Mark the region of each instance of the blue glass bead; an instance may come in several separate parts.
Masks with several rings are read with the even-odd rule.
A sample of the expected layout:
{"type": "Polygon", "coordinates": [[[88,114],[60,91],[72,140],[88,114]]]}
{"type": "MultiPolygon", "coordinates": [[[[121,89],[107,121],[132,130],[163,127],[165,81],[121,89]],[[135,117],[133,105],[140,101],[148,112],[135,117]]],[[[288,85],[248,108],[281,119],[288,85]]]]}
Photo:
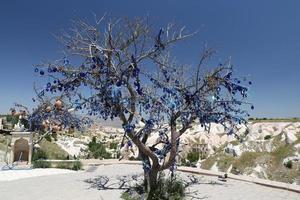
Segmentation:
{"type": "Polygon", "coordinates": [[[86,75],[86,73],[82,72],[80,72],[80,77],[85,77],[86,75]]]}
{"type": "Polygon", "coordinates": [[[41,70],[40,73],[40,75],[44,75],[45,74],[44,71],[41,70]]]}
{"type": "Polygon", "coordinates": [[[128,141],[127,144],[129,147],[132,147],[132,142],[130,141],[128,141]]]}
{"type": "Polygon", "coordinates": [[[120,87],[122,85],[122,81],[118,81],[116,84],[116,86],[120,87]]]}

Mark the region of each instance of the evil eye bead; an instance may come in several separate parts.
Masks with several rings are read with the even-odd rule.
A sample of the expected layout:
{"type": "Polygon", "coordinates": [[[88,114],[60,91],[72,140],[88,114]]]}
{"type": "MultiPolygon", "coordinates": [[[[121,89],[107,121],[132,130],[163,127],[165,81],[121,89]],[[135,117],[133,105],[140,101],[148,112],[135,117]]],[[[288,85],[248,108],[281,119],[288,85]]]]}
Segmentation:
{"type": "Polygon", "coordinates": [[[119,81],[115,84],[119,87],[122,85],[122,81],[119,81]]]}
{"type": "Polygon", "coordinates": [[[132,147],[132,142],[130,141],[128,141],[127,144],[129,147],[132,147]]]}
{"type": "Polygon", "coordinates": [[[80,72],[79,76],[80,74],[80,77],[84,78],[86,75],[86,73],[82,72],[80,72]]]}

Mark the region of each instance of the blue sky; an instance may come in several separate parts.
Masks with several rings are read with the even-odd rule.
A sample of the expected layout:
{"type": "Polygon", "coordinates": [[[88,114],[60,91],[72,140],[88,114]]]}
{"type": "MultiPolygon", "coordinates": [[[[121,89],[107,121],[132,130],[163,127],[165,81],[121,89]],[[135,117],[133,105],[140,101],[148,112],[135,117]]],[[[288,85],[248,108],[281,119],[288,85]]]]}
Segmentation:
{"type": "Polygon", "coordinates": [[[70,27],[72,19],[82,19],[93,20],[93,13],[100,16],[106,12],[115,17],[122,17],[127,16],[132,17],[149,15],[152,23],[157,26],[164,25],[171,20],[180,25],[185,25],[189,31],[199,30],[198,34],[182,46],[175,56],[181,63],[196,64],[198,60],[198,56],[205,43],[219,51],[214,59],[222,61],[231,56],[238,74],[250,76],[253,82],[250,93],[250,101],[254,104],[256,109],[250,112],[252,116],[263,117],[300,117],[300,20],[300,1],[294,0],[285,1],[269,0],[254,0],[250,1],[228,0],[147,0],[130,0],[126,1],[116,0],[105,1],[99,0],[73,1],[59,0],[44,1],[38,0],[1,0],[0,6],[0,113],[6,113],[15,101],[32,106],[31,98],[33,97],[33,82],[40,80],[33,74],[33,64],[37,64],[42,60],[53,59],[61,57],[59,44],[53,36],[70,27]]]}

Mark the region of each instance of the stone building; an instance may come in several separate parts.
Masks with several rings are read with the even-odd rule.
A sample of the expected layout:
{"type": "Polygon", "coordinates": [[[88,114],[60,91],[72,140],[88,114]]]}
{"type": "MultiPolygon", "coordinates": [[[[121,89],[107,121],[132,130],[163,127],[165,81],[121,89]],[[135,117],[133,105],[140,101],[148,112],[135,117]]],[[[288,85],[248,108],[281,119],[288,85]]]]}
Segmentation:
{"type": "Polygon", "coordinates": [[[3,128],[3,120],[4,119],[0,118],[0,130],[4,129],[3,128]]]}
{"type": "Polygon", "coordinates": [[[11,132],[11,157],[10,162],[13,163],[19,161],[17,162],[21,162],[25,164],[31,164],[32,155],[33,147],[33,133],[29,132],[11,132]]]}

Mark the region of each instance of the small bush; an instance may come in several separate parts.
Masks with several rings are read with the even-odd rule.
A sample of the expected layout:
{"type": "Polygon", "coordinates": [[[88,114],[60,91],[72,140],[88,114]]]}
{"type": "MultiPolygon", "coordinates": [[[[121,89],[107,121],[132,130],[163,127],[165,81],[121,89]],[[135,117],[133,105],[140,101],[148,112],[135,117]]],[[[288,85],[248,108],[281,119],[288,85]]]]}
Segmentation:
{"type": "Polygon", "coordinates": [[[181,165],[184,166],[190,166],[189,160],[188,162],[186,159],[182,159],[181,161],[181,165]]]}
{"type": "Polygon", "coordinates": [[[198,162],[198,161],[200,157],[200,153],[198,152],[189,152],[187,155],[187,161],[188,159],[190,163],[194,163],[198,162]]]}
{"type": "MultiPolygon", "coordinates": [[[[177,178],[177,176],[171,177],[166,178],[164,174],[162,172],[158,180],[157,184],[157,188],[154,192],[152,197],[151,200],[183,200],[185,196],[186,185],[185,184],[181,179],[177,178]]],[[[142,198],[148,195],[144,193],[144,191],[143,186],[139,185],[130,190],[123,193],[121,197],[122,199],[127,200],[133,200],[144,199],[142,198]]]]}
{"type": "Polygon", "coordinates": [[[33,168],[49,168],[51,167],[51,163],[45,161],[43,160],[47,159],[47,156],[45,152],[39,149],[35,151],[34,152],[32,158],[33,168]]]}
{"type": "Polygon", "coordinates": [[[292,169],[293,165],[292,161],[290,160],[284,164],[285,166],[286,167],[290,169],[292,169]]]}
{"type": "MultiPolygon", "coordinates": [[[[161,186],[164,186],[164,190],[165,188],[167,192],[167,197],[171,197],[168,199],[183,199],[183,198],[185,195],[185,186],[182,181],[175,176],[175,178],[174,179],[170,178],[166,179],[160,182],[161,186]]],[[[160,190],[161,192],[161,196],[163,196],[164,191],[160,190]]]]}
{"type": "Polygon", "coordinates": [[[73,170],[77,171],[82,169],[82,163],[79,161],[77,161],[74,163],[73,164],[72,170],[73,170]]]}
{"type": "Polygon", "coordinates": [[[47,156],[45,152],[39,149],[35,151],[34,152],[32,158],[33,161],[44,159],[47,159],[47,156]]]}
{"type": "Polygon", "coordinates": [[[18,123],[19,119],[20,118],[16,115],[17,116],[8,115],[7,114],[6,119],[7,122],[12,124],[12,126],[13,126],[18,123]]]}
{"type": "Polygon", "coordinates": [[[125,192],[121,195],[121,199],[126,200],[140,200],[140,198],[136,197],[137,198],[134,197],[130,194],[126,192],[125,192]]]}
{"type": "Polygon", "coordinates": [[[57,164],[56,168],[63,169],[67,169],[77,171],[82,169],[82,163],[79,161],[74,161],[76,162],[64,163],[65,162],[59,163],[57,164]]]}
{"type": "Polygon", "coordinates": [[[44,139],[49,142],[52,142],[52,139],[51,134],[50,136],[49,134],[45,136],[44,139]]]}
{"type": "Polygon", "coordinates": [[[271,135],[266,135],[264,138],[264,140],[268,140],[271,139],[271,135]]]}
{"type": "Polygon", "coordinates": [[[98,159],[98,158],[102,158],[106,159],[111,158],[111,154],[108,152],[107,152],[105,147],[102,143],[98,143],[96,140],[96,137],[93,137],[91,142],[88,145],[88,150],[92,155],[92,157],[98,159]]]}
{"type": "Polygon", "coordinates": [[[35,160],[33,163],[33,168],[51,168],[51,163],[43,160],[35,160]]]}
{"type": "Polygon", "coordinates": [[[109,145],[109,148],[112,149],[117,149],[118,145],[119,144],[115,142],[111,142],[109,145]]]}
{"type": "Polygon", "coordinates": [[[61,162],[62,163],[58,163],[55,168],[63,169],[67,169],[70,168],[69,165],[69,163],[65,163],[61,162]]]}

